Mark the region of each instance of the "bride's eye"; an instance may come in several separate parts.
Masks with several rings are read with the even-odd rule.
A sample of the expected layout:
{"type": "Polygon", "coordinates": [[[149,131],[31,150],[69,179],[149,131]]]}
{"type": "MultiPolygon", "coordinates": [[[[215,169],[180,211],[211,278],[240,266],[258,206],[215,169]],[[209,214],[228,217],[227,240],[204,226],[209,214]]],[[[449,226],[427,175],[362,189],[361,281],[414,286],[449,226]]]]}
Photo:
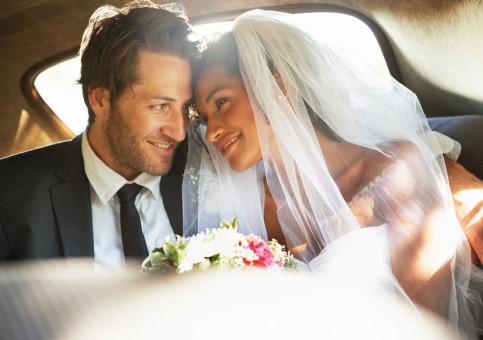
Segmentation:
{"type": "Polygon", "coordinates": [[[217,110],[221,110],[220,109],[226,102],[228,102],[228,98],[219,98],[221,99],[217,99],[215,103],[217,110]]]}

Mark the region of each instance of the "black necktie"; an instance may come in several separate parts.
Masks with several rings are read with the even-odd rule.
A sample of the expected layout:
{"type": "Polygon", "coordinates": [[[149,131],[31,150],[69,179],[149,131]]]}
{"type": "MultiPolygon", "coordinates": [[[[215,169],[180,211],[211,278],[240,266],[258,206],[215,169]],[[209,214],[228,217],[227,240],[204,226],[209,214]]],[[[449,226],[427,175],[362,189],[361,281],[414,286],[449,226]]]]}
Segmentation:
{"type": "Polygon", "coordinates": [[[120,204],[120,210],[121,230],[124,253],[126,258],[130,257],[143,258],[148,256],[147,246],[142,231],[141,222],[139,214],[134,204],[135,199],[137,195],[142,188],[140,185],[134,184],[125,184],[117,193],[120,204]]]}

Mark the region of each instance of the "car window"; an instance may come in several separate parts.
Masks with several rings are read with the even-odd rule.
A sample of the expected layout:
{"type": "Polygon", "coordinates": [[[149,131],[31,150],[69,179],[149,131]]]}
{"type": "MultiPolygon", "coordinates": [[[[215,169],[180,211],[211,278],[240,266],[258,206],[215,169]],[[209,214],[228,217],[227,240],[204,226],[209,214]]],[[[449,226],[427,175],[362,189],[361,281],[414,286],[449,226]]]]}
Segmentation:
{"type": "MultiPolygon", "coordinates": [[[[71,131],[75,135],[83,131],[87,123],[87,110],[83,100],[81,86],[76,82],[80,75],[80,59],[78,56],[56,63],[38,74],[33,83],[34,91],[40,94],[36,100],[44,101],[47,105],[71,131]]],[[[326,12],[317,12],[315,13],[303,13],[295,14],[301,25],[307,29],[316,32],[319,38],[327,43],[351,49],[354,54],[372,65],[383,73],[389,75],[389,70],[380,46],[372,30],[361,20],[349,14],[326,12]]],[[[231,29],[232,21],[224,21],[210,24],[194,25],[194,30],[204,39],[209,39],[215,34],[231,29]]]]}

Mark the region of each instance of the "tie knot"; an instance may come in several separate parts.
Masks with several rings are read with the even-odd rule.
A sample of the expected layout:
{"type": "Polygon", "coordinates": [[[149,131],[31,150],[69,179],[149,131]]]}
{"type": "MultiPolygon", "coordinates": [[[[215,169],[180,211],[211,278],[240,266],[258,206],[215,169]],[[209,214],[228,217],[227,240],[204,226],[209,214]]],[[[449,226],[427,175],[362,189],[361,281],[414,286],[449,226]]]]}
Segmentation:
{"type": "Polygon", "coordinates": [[[134,183],[130,184],[126,184],[116,193],[119,198],[120,203],[130,202],[134,202],[135,199],[137,195],[142,188],[143,187],[137,184],[134,183]]]}

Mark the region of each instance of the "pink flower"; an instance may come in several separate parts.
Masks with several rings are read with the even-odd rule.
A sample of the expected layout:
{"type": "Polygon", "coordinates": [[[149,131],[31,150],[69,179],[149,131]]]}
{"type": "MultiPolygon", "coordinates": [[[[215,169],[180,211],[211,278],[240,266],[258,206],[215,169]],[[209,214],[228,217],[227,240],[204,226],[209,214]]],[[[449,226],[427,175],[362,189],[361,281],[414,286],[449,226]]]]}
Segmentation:
{"type": "Polygon", "coordinates": [[[264,240],[260,238],[253,235],[249,235],[246,237],[248,242],[247,248],[251,250],[257,255],[258,259],[254,260],[250,260],[244,259],[243,260],[246,265],[252,265],[258,267],[271,267],[277,264],[276,263],[271,248],[266,244],[264,240]]]}

